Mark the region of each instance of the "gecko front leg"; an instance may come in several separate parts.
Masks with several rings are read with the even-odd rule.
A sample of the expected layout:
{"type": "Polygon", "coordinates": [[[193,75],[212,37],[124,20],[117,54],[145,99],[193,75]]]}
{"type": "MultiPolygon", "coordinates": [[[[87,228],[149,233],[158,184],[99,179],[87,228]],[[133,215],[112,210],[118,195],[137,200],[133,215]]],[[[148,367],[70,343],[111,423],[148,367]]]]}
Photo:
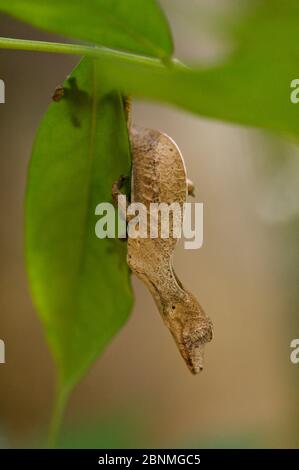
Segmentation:
{"type": "MultiPolygon", "coordinates": [[[[121,192],[121,190],[129,179],[129,177],[125,175],[121,175],[114,183],[113,181],[111,192],[113,202],[115,206],[119,211],[121,216],[124,221],[128,222],[127,217],[127,213],[128,203],[127,198],[125,194],[121,192]]],[[[127,237],[121,237],[120,240],[125,241],[126,241],[127,237]]]]}

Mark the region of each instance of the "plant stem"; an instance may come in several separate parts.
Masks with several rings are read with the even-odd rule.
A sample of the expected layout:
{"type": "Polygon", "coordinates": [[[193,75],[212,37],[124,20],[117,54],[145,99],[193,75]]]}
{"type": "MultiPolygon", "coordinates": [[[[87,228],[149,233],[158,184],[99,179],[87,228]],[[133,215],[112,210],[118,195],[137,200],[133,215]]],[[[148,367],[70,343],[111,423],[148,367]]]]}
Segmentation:
{"type": "MultiPolygon", "coordinates": [[[[149,57],[107,48],[104,47],[65,43],[47,42],[43,41],[27,40],[7,38],[0,37],[0,49],[5,49],[29,51],[65,54],[85,56],[101,59],[110,58],[114,58],[126,63],[136,63],[150,66],[156,68],[165,68],[165,64],[159,59],[149,57]]],[[[174,59],[167,63],[167,66],[184,67],[178,60],[174,59]]]]}
{"type": "Polygon", "coordinates": [[[55,448],[59,435],[61,425],[65,409],[66,403],[68,399],[69,395],[69,390],[66,388],[58,387],[55,398],[51,418],[48,435],[48,448],[55,448]]]}

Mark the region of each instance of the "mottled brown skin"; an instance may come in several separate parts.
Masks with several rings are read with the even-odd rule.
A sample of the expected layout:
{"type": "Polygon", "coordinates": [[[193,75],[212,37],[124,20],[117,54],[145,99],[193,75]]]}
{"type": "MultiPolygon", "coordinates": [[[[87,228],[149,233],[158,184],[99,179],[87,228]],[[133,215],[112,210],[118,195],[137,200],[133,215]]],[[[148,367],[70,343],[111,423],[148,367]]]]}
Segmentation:
{"type": "MultiPolygon", "coordinates": [[[[194,296],[184,288],[175,273],[172,264],[173,253],[178,240],[171,235],[170,238],[128,238],[128,249],[127,260],[130,268],[146,285],[152,294],[156,304],[165,323],[175,340],[180,352],[191,372],[195,374],[202,370],[204,357],[204,344],[212,340],[212,324],[194,296]]],[[[155,130],[132,128],[130,133],[133,159],[132,166],[132,183],[131,202],[142,202],[148,209],[151,202],[170,204],[176,202],[182,207],[187,197],[187,192],[192,190],[191,184],[187,179],[183,158],[176,144],[166,135],[155,130]]]]}

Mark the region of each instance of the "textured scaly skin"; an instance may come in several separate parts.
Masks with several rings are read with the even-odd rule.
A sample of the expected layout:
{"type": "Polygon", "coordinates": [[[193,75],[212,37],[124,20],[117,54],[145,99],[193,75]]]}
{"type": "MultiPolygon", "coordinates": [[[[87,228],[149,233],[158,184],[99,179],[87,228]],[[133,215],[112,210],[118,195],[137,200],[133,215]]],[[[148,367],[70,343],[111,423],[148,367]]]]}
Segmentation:
{"type": "MultiPolygon", "coordinates": [[[[152,294],[163,320],[173,336],[181,354],[191,372],[195,374],[203,369],[204,345],[212,339],[212,324],[194,296],[184,288],[175,273],[172,264],[173,254],[177,241],[170,230],[170,238],[128,238],[128,248],[127,261],[130,268],[146,285],[152,294]]],[[[183,158],[176,144],[166,135],[157,131],[132,127],[130,133],[133,159],[132,166],[132,183],[131,202],[143,203],[149,209],[150,203],[178,203],[182,209],[187,197],[187,183],[186,172],[183,158]]]]}

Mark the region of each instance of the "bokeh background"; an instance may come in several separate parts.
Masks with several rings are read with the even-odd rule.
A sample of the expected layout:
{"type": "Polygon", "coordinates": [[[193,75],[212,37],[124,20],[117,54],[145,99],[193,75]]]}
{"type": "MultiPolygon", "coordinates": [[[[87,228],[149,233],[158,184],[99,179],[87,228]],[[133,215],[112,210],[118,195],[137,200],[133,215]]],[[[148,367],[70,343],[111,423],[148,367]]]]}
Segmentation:
{"type": "MultiPolygon", "coordinates": [[[[189,176],[196,183],[196,200],[204,203],[204,247],[196,251],[186,251],[180,245],[175,256],[175,268],[183,282],[197,297],[214,322],[215,339],[207,348],[205,371],[195,378],[188,372],[146,289],[137,279],[132,279],[136,298],[131,318],[75,390],[66,413],[60,445],[71,447],[298,447],[299,443],[299,367],[290,363],[290,340],[299,337],[298,300],[299,155],[297,147],[263,132],[206,120],[158,104],[134,103],[134,119],[138,124],[163,130],[175,139],[184,154],[189,176]]],[[[7,363],[0,366],[0,447],[41,445],[50,417],[54,389],[54,366],[29,295],[23,256],[23,204],[27,167],[36,129],[56,86],[60,84],[79,59],[67,56],[0,50],[0,77],[6,82],[6,105],[0,105],[0,337],[5,341],[7,363]]],[[[224,24],[244,13],[249,2],[228,1],[162,0],[162,4],[171,23],[178,58],[204,63],[218,62],[233,47],[225,33],[224,24]]],[[[54,40],[61,38],[38,31],[2,15],[0,21],[0,36],[31,39],[54,40]]]]}

